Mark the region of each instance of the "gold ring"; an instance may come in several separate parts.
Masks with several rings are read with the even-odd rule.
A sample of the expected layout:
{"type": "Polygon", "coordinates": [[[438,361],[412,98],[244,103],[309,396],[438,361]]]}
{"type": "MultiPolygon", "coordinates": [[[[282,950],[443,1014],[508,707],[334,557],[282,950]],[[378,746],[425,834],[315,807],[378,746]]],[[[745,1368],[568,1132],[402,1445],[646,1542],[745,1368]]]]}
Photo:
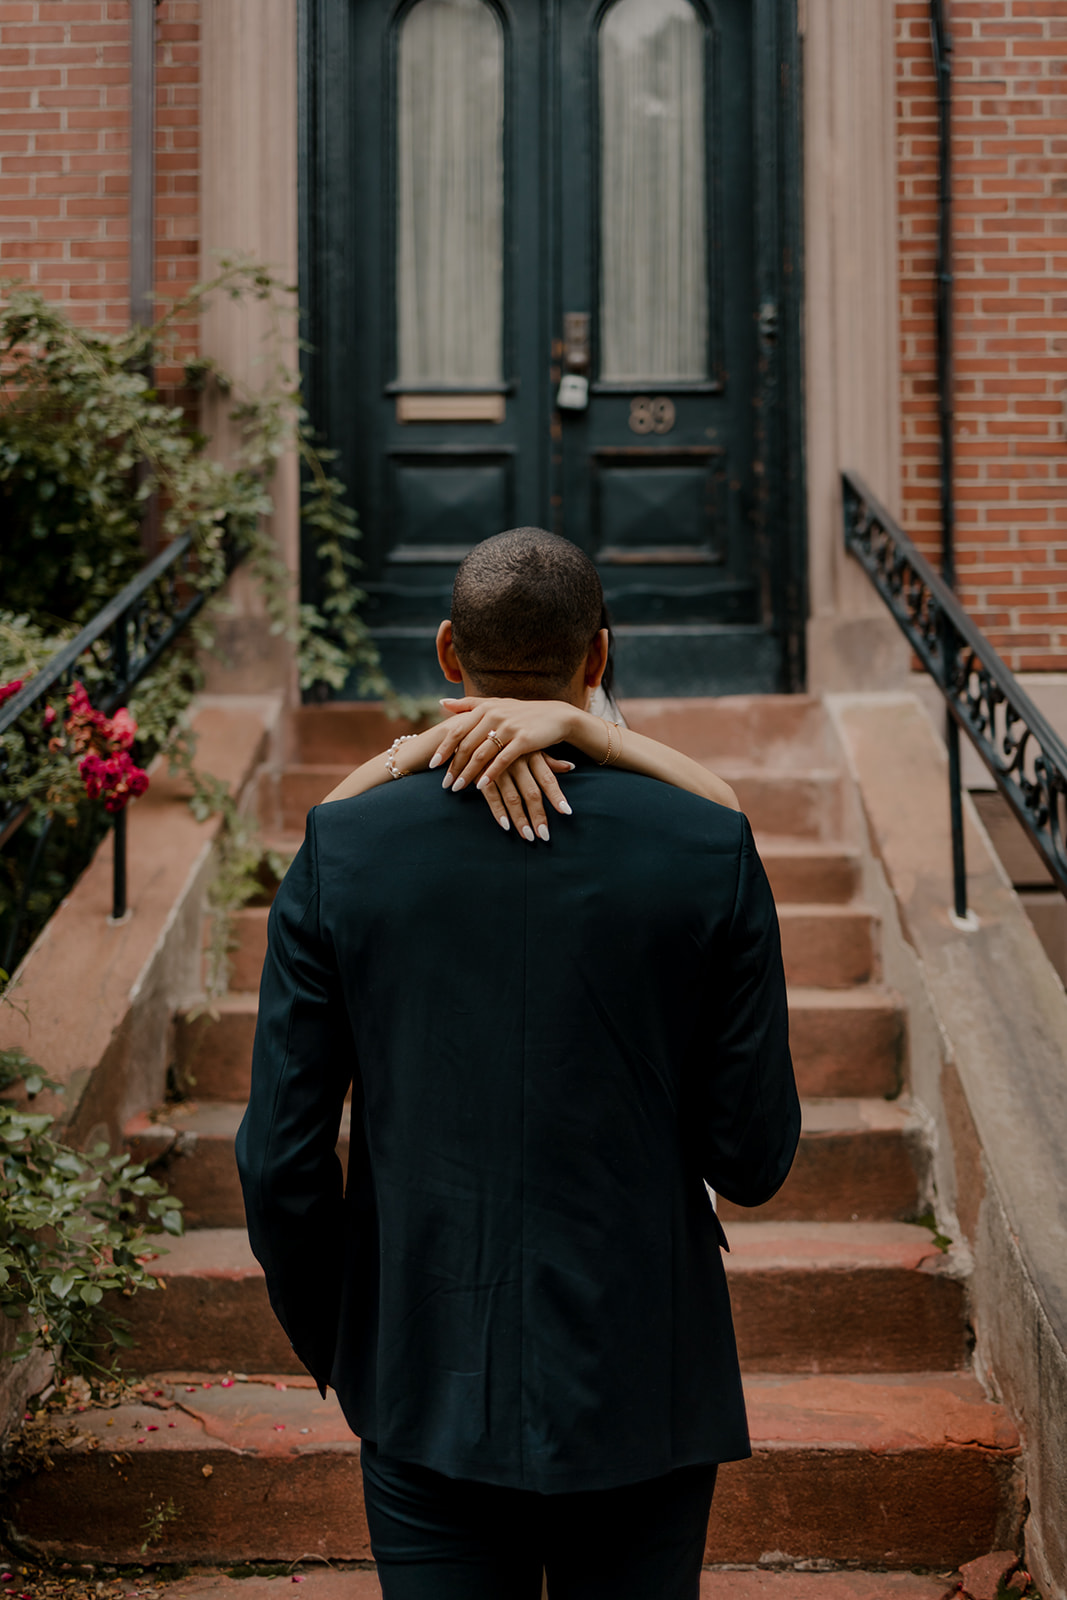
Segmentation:
{"type": "Polygon", "coordinates": [[[495,731],[489,730],[486,737],[493,740],[497,744],[498,749],[502,751],[505,746],[503,742],[495,731]]]}

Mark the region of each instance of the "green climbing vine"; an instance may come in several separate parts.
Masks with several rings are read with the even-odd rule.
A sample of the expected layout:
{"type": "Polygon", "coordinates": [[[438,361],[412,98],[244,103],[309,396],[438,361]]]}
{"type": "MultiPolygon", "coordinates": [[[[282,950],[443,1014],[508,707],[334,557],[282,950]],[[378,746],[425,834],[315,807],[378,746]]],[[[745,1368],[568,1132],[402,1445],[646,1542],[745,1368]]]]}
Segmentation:
{"type": "MultiPolygon", "coordinates": [[[[199,659],[215,648],[228,549],[237,546],[258,584],[271,630],[293,645],[302,689],[330,693],[355,678],[359,693],[383,700],[394,713],[411,714],[420,708],[393,692],[360,611],[356,519],[328,452],[317,444],[301,400],[298,375],[287,362],[296,311],[294,292],[256,263],[226,259],[213,277],[170,305],[153,326],[115,336],[78,326],[35,291],[9,284],[0,302],[0,508],[6,532],[0,547],[0,693],[31,678],[53,651],[96,612],[142,565],[141,521],[152,504],[163,541],[188,529],[196,547],[192,581],[216,596],[195,620],[189,645],[173,649],[138,687],[127,711],[137,727],[130,746],[97,738],[102,757],[142,771],[161,753],[187,772],[198,812],[222,809],[220,880],[231,883],[244,875],[250,842],[218,783],[198,770],[186,713],[203,680],[199,659]],[[254,302],[267,312],[255,388],[240,385],[214,361],[182,359],[182,328],[219,299],[254,302]],[[320,603],[301,602],[270,533],[271,487],[279,461],[292,451],[300,462],[300,522],[314,535],[320,603]],[[190,393],[224,418],[225,456],[190,419],[190,393]],[[186,405],[152,386],[145,374],[153,363],[160,372],[181,372],[186,405]]],[[[21,760],[18,728],[4,736],[6,770],[0,771],[0,805],[29,799],[36,810],[0,870],[0,934],[23,894],[27,861],[50,818],[47,857],[31,885],[24,948],[101,837],[100,805],[86,809],[85,749],[76,738],[61,737],[71,708],[61,693],[45,709],[57,728],[46,754],[21,760]]],[[[93,663],[85,657],[82,678],[90,703],[100,686],[93,663]]],[[[97,777],[97,792],[111,797],[104,778],[97,777]]]]}
{"type": "Polygon", "coordinates": [[[20,1049],[0,1051],[0,1312],[22,1324],[10,1352],[17,1361],[39,1347],[51,1352],[59,1369],[87,1379],[91,1386],[115,1376],[118,1349],[132,1344],[127,1321],[117,1312],[118,1297],[160,1286],[151,1273],[152,1235],[182,1233],[181,1204],[126,1153],[113,1155],[104,1142],[84,1153],[54,1138],[54,1116],[33,1111],[33,1099],[44,1090],[60,1091],[20,1049]]]}

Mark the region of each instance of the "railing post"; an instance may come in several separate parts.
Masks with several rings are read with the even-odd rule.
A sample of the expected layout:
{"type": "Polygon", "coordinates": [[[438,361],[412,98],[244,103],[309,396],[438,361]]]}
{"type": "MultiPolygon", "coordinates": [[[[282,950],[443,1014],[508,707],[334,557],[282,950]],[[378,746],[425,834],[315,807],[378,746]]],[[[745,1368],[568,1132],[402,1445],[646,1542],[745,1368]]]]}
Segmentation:
{"type": "Polygon", "coordinates": [[[127,914],[127,820],[125,808],[115,814],[113,829],[113,904],[111,921],[117,923],[123,921],[127,914]]]}
{"type": "MultiPolygon", "coordinates": [[[[125,807],[115,813],[113,828],[113,902],[111,921],[115,923],[123,921],[127,914],[127,821],[125,807]]],[[[129,677],[128,614],[123,611],[115,622],[113,636],[114,675],[116,686],[121,686],[124,693],[129,677]]]]}
{"type": "Polygon", "coordinates": [[[964,921],[968,915],[965,853],[963,823],[959,727],[951,711],[946,711],[946,739],[948,751],[954,902],[955,916],[964,921]]]}

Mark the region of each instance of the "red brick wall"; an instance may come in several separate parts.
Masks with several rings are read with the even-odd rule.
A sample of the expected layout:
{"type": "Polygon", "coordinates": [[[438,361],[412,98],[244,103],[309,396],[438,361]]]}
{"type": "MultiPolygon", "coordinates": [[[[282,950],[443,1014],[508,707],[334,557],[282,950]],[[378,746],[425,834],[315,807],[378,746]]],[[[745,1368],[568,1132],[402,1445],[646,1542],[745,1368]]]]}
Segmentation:
{"type": "MultiPolygon", "coordinates": [[[[1067,5],[1064,0],[950,0],[947,7],[954,46],[954,182],[955,186],[957,561],[963,601],[1015,670],[1067,669],[1067,65],[1067,5]]],[[[896,0],[897,40],[904,501],[906,526],[927,552],[940,548],[933,273],[936,247],[936,104],[926,0],[896,0]]]]}
{"type": "MultiPolygon", "coordinates": [[[[128,324],[130,105],[130,0],[0,0],[0,276],[22,278],[61,303],[82,321],[118,332],[128,324]]],[[[198,69],[199,0],[164,0],[157,10],[156,216],[158,293],[170,297],[189,285],[198,275],[198,194],[199,150],[198,69]]],[[[195,348],[195,327],[184,329],[186,341],[195,348]]]]}

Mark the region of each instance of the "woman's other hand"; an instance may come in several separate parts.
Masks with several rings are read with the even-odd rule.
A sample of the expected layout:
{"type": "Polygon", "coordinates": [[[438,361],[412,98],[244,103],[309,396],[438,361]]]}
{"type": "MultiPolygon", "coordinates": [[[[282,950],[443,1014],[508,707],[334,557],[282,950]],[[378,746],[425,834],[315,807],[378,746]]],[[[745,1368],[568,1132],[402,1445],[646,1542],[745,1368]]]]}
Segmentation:
{"type": "Polygon", "coordinates": [[[573,763],[556,759],[539,751],[527,756],[519,756],[497,779],[482,786],[481,791],[499,825],[506,830],[513,824],[522,837],[532,844],[538,836],[547,843],[550,837],[543,797],[547,797],[558,812],[571,815],[571,808],[560,790],[555,774],[573,770],[573,763]]]}

